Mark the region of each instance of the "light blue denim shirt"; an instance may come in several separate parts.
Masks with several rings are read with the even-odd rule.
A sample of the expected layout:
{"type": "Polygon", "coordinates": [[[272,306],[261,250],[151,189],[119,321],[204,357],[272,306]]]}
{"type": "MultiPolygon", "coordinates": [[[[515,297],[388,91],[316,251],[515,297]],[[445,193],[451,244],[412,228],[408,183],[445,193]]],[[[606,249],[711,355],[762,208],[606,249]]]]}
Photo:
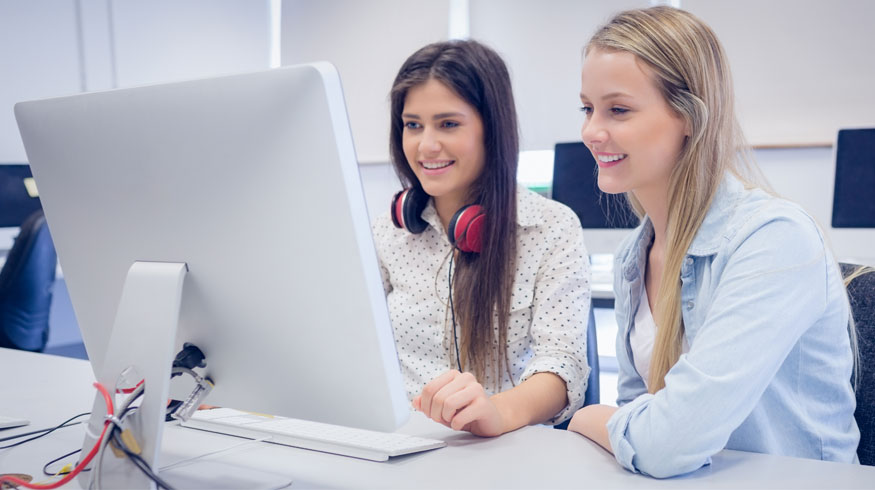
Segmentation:
{"type": "Polygon", "coordinates": [[[615,259],[615,309],[618,326],[617,349],[619,372],[617,411],[607,423],[610,439],[617,461],[627,469],[663,478],[689,472],[710,463],[710,457],[724,448],[755,452],[854,463],[860,434],[854,418],[855,397],[851,384],[853,357],[848,331],[849,307],[841,275],[814,220],[796,205],[758,190],[746,190],[737,179],[728,175],[719,187],[708,212],[687,253],[681,270],[681,306],[686,339],[690,348],[666,374],[664,390],[648,395],[644,382],[634,367],[629,337],[641,296],[647,251],[654,231],[648,218],[621,244],[615,259]]]}

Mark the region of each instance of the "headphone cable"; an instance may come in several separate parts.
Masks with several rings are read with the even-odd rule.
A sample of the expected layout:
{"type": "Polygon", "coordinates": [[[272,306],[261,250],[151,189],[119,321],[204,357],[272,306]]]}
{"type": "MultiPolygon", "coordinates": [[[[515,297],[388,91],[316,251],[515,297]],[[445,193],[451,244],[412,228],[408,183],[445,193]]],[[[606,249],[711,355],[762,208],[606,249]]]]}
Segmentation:
{"type": "Polygon", "coordinates": [[[461,373],[462,370],[458,341],[457,329],[455,316],[452,283],[452,270],[455,257],[455,254],[453,250],[449,263],[448,270],[448,280],[449,302],[452,320],[453,332],[453,340],[458,368],[461,373]]]}

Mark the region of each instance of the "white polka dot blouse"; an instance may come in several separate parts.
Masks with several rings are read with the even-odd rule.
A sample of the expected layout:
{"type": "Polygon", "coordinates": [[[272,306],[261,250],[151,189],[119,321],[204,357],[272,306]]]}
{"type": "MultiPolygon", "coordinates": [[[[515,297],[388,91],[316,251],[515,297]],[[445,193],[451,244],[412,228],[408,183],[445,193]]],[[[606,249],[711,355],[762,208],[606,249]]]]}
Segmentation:
{"type": "MultiPolygon", "coordinates": [[[[591,299],[589,263],[578,218],[568,207],[522,188],[517,192],[517,264],[512,294],[507,350],[512,380],[505,371],[501,380],[490,379],[494,374],[480,381],[489,394],[509,390],[537,372],[554,372],[566,382],[568,405],[547,423],[555,424],[566,420],[582,405],[589,371],[586,355],[586,332],[591,299]]],[[[419,235],[394,227],[388,212],[374,221],[373,230],[398,354],[409,399],[420,393],[425,384],[456,365],[452,326],[448,311],[448,271],[451,246],[433,205],[429,203],[421,217],[430,225],[419,235]]]]}

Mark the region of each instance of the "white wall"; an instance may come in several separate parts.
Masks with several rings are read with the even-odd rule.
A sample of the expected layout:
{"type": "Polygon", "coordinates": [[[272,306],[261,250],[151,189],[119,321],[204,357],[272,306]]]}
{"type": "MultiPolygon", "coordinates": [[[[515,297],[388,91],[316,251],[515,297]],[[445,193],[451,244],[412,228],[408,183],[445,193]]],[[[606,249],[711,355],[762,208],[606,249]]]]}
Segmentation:
{"type": "Polygon", "coordinates": [[[581,119],[579,94],[582,48],[595,29],[606,21],[616,12],[623,9],[648,7],[649,0],[552,0],[546,3],[527,0],[470,0],[470,36],[491,46],[502,55],[509,67],[516,99],[521,132],[521,150],[551,150],[557,142],[574,141],[579,139],[581,119]]]}
{"type": "MultiPolygon", "coordinates": [[[[13,114],[13,105],[19,101],[144,84],[264,69],[269,67],[270,23],[268,0],[151,0],[147,2],[115,0],[0,0],[0,163],[26,163],[27,159],[13,114]]],[[[10,249],[17,229],[0,229],[0,250],[10,249]]]]}
{"type": "MultiPolygon", "coordinates": [[[[269,57],[269,0],[152,0],[144,3],[119,0],[0,0],[0,162],[25,160],[10,106],[19,100],[91,90],[265,68],[269,57]]],[[[875,16],[875,2],[864,0],[730,0],[683,0],[681,4],[711,24],[723,41],[733,66],[743,122],[753,143],[831,142],[838,126],[875,126],[875,99],[870,93],[875,81],[875,67],[868,49],[875,44],[875,31],[866,23],[875,16]]],[[[282,2],[282,64],[328,58],[338,66],[345,83],[352,126],[361,162],[387,162],[387,94],[393,76],[405,57],[424,43],[447,38],[450,0],[411,2],[404,0],[286,0],[282,2]]],[[[577,138],[577,89],[580,48],[596,26],[617,9],[649,5],[649,0],[554,0],[546,3],[523,0],[468,0],[471,35],[495,47],[505,56],[513,76],[521,119],[523,149],[549,149],[557,142],[577,138]]]]}
{"type": "Polygon", "coordinates": [[[283,65],[326,60],[331,62],[337,67],[343,83],[352,132],[359,162],[388,162],[389,114],[388,96],[394,78],[405,59],[417,49],[429,43],[448,39],[449,0],[431,0],[427,2],[413,2],[406,0],[284,0],[282,4],[282,36],[281,49],[283,65]]]}
{"type": "Polygon", "coordinates": [[[269,68],[270,40],[270,27],[269,4],[267,0],[151,0],[147,2],[137,1],[113,0],[112,13],[117,76],[120,87],[142,84],[212,76],[265,69],[269,68]]]}
{"type": "Polygon", "coordinates": [[[0,163],[27,162],[11,107],[18,101],[135,85],[269,68],[270,29],[269,4],[267,0],[151,0],[145,3],[120,0],[0,0],[0,163]]]}
{"type": "MultiPolygon", "coordinates": [[[[270,9],[268,0],[153,0],[145,3],[119,0],[0,0],[0,162],[21,162],[25,160],[11,106],[21,100],[123,86],[265,68],[269,66],[270,9]]],[[[726,44],[736,74],[741,110],[754,142],[781,142],[790,133],[803,140],[833,141],[832,128],[845,123],[875,124],[874,65],[866,51],[875,41],[875,29],[857,25],[875,15],[875,2],[864,0],[773,0],[765,3],[752,0],[683,0],[683,5],[710,22],[726,44]],[[773,129],[772,136],[759,137],[759,128],[773,129]],[[802,89],[789,99],[783,95],[802,89]]],[[[388,164],[388,92],[393,78],[404,59],[422,44],[448,38],[450,0],[411,2],[404,0],[283,0],[282,5],[282,64],[327,59],[338,65],[345,87],[352,128],[360,161],[377,165],[360,167],[371,214],[383,212],[398,183],[388,164]]],[[[577,140],[580,121],[577,108],[580,49],[594,28],[616,9],[649,5],[649,0],[554,0],[546,3],[520,0],[469,0],[470,33],[503,53],[512,74],[520,117],[524,149],[549,149],[557,142],[577,140]]],[[[833,165],[831,149],[758,150],[759,162],[779,192],[798,201],[828,229],[830,221],[833,165]]],[[[868,230],[834,230],[830,233],[839,256],[863,256],[874,240],[868,230]]],[[[590,249],[595,252],[610,250],[623,232],[590,232],[590,249]]]]}
{"type": "Polygon", "coordinates": [[[875,96],[871,93],[875,83],[875,56],[871,53],[875,42],[875,1],[862,0],[682,0],[682,6],[701,18],[713,28],[726,50],[734,77],[739,113],[747,137],[754,144],[831,143],[840,127],[875,126],[875,96]]]}
{"type": "Polygon", "coordinates": [[[368,209],[369,216],[372,221],[379,216],[389,211],[391,198],[401,187],[399,182],[393,170],[393,166],[387,163],[377,163],[366,165],[360,165],[359,168],[368,209]]]}
{"type": "MultiPolygon", "coordinates": [[[[681,0],[681,4],[711,24],[724,43],[735,74],[740,110],[750,140],[756,144],[830,143],[838,127],[875,125],[875,98],[868,95],[875,83],[875,66],[868,51],[875,42],[875,30],[866,26],[875,15],[875,2],[868,0],[681,0]]],[[[337,65],[346,85],[351,124],[361,162],[387,162],[386,142],[388,120],[386,98],[393,77],[404,58],[422,44],[447,38],[449,0],[414,2],[402,0],[321,0],[284,0],[283,5],[283,64],[327,58],[337,65]]],[[[650,6],[650,0],[552,0],[546,3],[527,0],[467,0],[471,36],[493,46],[508,62],[516,94],[524,150],[551,149],[556,142],[576,140],[580,121],[577,111],[581,47],[597,27],[619,9],[650,6]]]]}
{"type": "Polygon", "coordinates": [[[54,95],[75,93],[81,90],[76,11],[72,0],[51,2],[41,1],[26,2],[10,0],[0,0],[0,162],[24,163],[26,159],[13,113],[13,105],[17,101],[54,95]]]}

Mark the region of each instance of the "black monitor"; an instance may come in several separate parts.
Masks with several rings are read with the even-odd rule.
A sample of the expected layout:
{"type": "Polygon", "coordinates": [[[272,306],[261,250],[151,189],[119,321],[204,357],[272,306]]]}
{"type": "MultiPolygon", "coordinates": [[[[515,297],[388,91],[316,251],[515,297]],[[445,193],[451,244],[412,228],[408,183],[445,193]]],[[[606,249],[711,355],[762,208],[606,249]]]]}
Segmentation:
{"type": "Polygon", "coordinates": [[[639,220],[628,204],[624,195],[606,194],[599,189],[597,183],[597,165],[589,149],[581,141],[572,143],[559,143],[555,144],[552,198],[570,207],[579,217],[582,227],[586,229],[633,228],[638,225],[639,220]]]}
{"type": "Polygon", "coordinates": [[[875,128],[867,129],[843,129],[839,131],[835,150],[836,158],[834,195],[833,199],[832,228],[875,228],[875,178],[875,128]]]}
{"type": "Polygon", "coordinates": [[[0,227],[19,227],[27,217],[42,207],[35,187],[29,165],[25,164],[10,164],[0,163],[0,227]]]}

